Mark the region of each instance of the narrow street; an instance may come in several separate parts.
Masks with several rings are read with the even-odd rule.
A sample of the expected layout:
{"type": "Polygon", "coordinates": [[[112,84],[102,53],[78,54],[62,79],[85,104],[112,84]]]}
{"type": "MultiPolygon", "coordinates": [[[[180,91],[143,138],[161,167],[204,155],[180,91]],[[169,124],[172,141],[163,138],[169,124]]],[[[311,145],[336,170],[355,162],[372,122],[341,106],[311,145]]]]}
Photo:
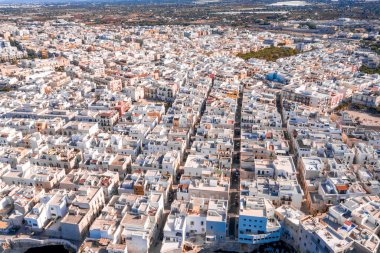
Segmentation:
{"type": "Polygon", "coordinates": [[[237,110],[235,115],[234,136],[234,150],[232,158],[232,166],[230,186],[229,213],[228,211],[229,219],[229,234],[230,238],[235,238],[237,229],[239,209],[240,193],[240,156],[241,134],[241,111],[242,105],[243,87],[239,92],[239,96],[237,100],[237,110]]]}
{"type": "MultiPolygon", "coordinates": [[[[284,133],[285,138],[288,140],[289,146],[289,154],[293,159],[294,165],[296,166],[297,174],[297,180],[303,189],[305,193],[303,184],[304,185],[301,179],[301,175],[299,171],[298,160],[293,143],[291,133],[288,131],[287,126],[287,119],[284,118],[282,112],[283,108],[281,99],[282,100],[281,96],[277,96],[276,105],[277,107],[277,111],[280,113],[282,122],[282,129],[284,133]]],[[[301,205],[301,211],[305,213],[305,214],[309,214],[309,211],[307,207],[306,202],[305,196],[303,196],[303,199],[301,205]]]]}

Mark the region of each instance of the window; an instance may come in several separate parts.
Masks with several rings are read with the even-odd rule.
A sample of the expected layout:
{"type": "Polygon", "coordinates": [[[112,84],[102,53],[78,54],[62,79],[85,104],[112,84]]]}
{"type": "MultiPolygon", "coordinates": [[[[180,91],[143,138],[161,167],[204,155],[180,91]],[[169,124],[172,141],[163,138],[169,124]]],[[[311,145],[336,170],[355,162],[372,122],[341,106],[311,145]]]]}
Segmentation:
{"type": "Polygon", "coordinates": [[[202,227],[204,224],[204,222],[202,220],[201,223],[202,227]]]}
{"type": "Polygon", "coordinates": [[[191,225],[193,226],[194,225],[194,221],[191,221],[190,224],[191,225]]]}

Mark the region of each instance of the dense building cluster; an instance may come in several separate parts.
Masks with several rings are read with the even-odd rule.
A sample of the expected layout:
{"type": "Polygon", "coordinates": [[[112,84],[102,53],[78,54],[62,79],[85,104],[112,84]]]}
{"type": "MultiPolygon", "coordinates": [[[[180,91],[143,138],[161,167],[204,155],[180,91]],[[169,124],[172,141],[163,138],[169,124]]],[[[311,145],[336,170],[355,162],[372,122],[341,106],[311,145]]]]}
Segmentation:
{"type": "Polygon", "coordinates": [[[238,250],[253,249],[261,244],[282,241],[304,252],[377,252],[380,244],[380,129],[356,118],[353,112],[333,112],[336,108],[348,102],[362,106],[375,107],[380,103],[380,75],[362,75],[358,70],[364,59],[355,44],[332,40],[303,38],[265,32],[254,32],[231,27],[189,26],[158,26],[150,27],[92,26],[59,20],[45,22],[27,21],[0,25],[0,59],[5,62],[0,65],[0,231],[5,239],[3,248],[12,248],[14,238],[53,239],[67,240],[78,252],[178,252],[218,247],[226,243],[238,250]],[[243,60],[235,55],[278,45],[298,50],[299,54],[272,62],[258,59],[243,60]]]}

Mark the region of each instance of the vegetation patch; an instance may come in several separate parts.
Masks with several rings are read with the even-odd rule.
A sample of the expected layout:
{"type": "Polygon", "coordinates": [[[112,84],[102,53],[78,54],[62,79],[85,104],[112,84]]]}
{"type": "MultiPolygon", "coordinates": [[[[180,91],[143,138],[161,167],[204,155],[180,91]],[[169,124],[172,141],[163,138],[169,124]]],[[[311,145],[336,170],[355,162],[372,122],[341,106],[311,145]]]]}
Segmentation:
{"type": "Polygon", "coordinates": [[[362,65],[359,70],[364,73],[369,74],[380,74],[380,65],[376,68],[368,68],[367,66],[363,65],[362,65]]]}
{"type": "Polygon", "coordinates": [[[380,55],[380,40],[372,39],[365,39],[361,41],[361,45],[363,48],[367,48],[375,52],[379,55],[380,55]]]}
{"type": "Polygon", "coordinates": [[[284,47],[275,47],[271,46],[273,47],[269,47],[253,52],[253,51],[244,54],[242,53],[237,54],[237,56],[245,60],[247,60],[251,58],[263,59],[269,61],[275,61],[279,59],[296,55],[299,53],[296,49],[284,47]]]}

